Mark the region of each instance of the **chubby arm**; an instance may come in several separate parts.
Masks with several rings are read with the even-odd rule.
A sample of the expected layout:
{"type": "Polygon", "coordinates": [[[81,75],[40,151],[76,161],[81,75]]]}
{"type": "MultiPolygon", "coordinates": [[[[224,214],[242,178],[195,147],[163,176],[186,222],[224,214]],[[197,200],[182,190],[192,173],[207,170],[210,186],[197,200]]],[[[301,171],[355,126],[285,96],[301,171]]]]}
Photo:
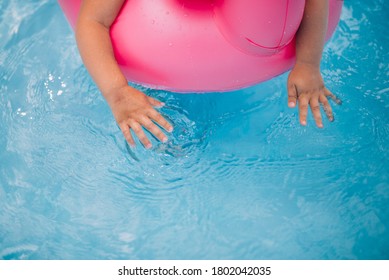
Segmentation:
{"type": "Polygon", "coordinates": [[[172,127],[152,106],[162,106],[162,103],[129,86],[125,77],[121,71],[114,56],[113,50],[109,34],[110,27],[116,18],[125,0],[83,0],[76,28],[76,38],[79,50],[84,63],[90,74],[110,106],[114,116],[127,141],[131,145],[136,144],[129,130],[132,129],[143,145],[147,148],[151,148],[151,143],[144,133],[142,127],[146,128],[161,141],[166,141],[167,139],[165,135],[155,123],[166,130],[171,131],[172,127]]]}
{"type": "Polygon", "coordinates": [[[303,19],[297,34],[296,41],[296,55],[297,63],[304,63],[311,64],[317,67],[320,67],[320,63],[325,42],[325,38],[327,30],[329,7],[328,0],[306,0],[306,4],[303,19]]]}
{"type": "Polygon", "coordinates": [[[323,127],[322,119],[320,109],[321,103],[329,120],[333,121],[334,119],[331,107],[327,99],[329,97],[339,104],[339,101],[325,86],[320,70],[320,63],[325,42],[329,9],[329,0],[306,0],[306,4],[303,19],[299,29],[296,35],[296,63],[291,72],[288,79],[288,106],[295,107],[298,102],[300,123],[305,126],[308,110],[308,106],[311,108],[317,127],[323,127]]]}
{"type": "Polygon", "coordinates": [[[114,97],[114,90],[123,87],[127,85],[127,81],[120,69],[114,57],[113,51],[109,34],[109,30],[119,11],[125,0],[112,0],[108,1],[100,0],[83,0],[76,28],[76,38],[80,53],[84,63],[90,74],[109,103],[114,97]]]}

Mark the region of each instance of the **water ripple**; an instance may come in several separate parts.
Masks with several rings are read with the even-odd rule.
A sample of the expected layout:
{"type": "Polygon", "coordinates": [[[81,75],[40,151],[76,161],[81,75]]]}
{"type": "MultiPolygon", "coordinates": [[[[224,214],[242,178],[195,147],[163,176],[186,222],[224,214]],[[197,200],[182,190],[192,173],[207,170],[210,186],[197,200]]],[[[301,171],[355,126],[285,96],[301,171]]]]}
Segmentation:
{"type": "Polygon", "coordinates": [[[388,157],[388,56],[386,40],[389,30],[382,22],[388,12],[386,0],[373,0],[367,7],[363,0],[350,4],[346,1],[338,31],[326,47],[322,67],[327,86],[344,101],[342,106],[333,106],[336,122],[325,122],[325,129],[317,129],[310,114],[307,127],[299,126],[297,110],[287,108],[286,73],[260,85],[230,93],[194,94],[179,94],[139,88],[167,105],[159,111],[176,126],[167,143],[160,143],[152,137],[153,148],[147,151],[139,145],[133,149],[127,145],[106,103],[82,65],[72,32],[55,1],[0,1],[0,213],[0,259],[7,259],[119,259],[244,259],[285,258],[326,259],[387,258],[389,220],[388,157]]]}
{"type": "Polygon", "coordinates": [[[15,247],[10,247],[0,251],[0,259],[6,260],[23,259],[27,259],[34,253],[39,249],[39,247],[35,245],[31,244],[27,244],[23,245],[19,245],[15,247]]]}

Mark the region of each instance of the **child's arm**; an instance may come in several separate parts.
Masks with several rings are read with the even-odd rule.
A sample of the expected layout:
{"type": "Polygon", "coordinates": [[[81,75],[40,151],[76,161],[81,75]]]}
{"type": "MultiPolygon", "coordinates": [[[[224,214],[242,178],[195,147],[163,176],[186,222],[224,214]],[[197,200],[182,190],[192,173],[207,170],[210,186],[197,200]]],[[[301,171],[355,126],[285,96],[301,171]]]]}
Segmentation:
{"type": "Polygon", "coordinates": [[[288,81],[288,105],[293,108],[298,101],[300,120],[301,125],[306,125],[306,121],[309,105],[312,111],[316,123],[318,127],[323,127],[320,109],[320,103],[322,104],[327,116],[330,121],[334,120],[331,107],[327,99],[329,97],[339,104],[339,100],[325,87],[320,71],[320,65],[326,34],[329,8],[328,4],[329,0],[306,0],[304,15],[302,22],[296,36],[296,63],[289,76],[288,81]]]}
{"type": "Polygon", "coordinates": [[[167,141],[166,137],[156,123],[168,131],[172,131],[172,127],[152,106],[162,106],[162,103],[129,86],[116,61],[114,55],[109,34],[110,27],[122,7],[124,0],[83,0],[76,28],[76,38],[82,59],[86,67],[110,106],[114,116],[127,141],[131,145],[136,145],[129,129],[132,129],[143,145],[147,148],[151,148],[151,143],[145,134],[142,128],[142,126],[153,134],[161,141],[167,141]]]}

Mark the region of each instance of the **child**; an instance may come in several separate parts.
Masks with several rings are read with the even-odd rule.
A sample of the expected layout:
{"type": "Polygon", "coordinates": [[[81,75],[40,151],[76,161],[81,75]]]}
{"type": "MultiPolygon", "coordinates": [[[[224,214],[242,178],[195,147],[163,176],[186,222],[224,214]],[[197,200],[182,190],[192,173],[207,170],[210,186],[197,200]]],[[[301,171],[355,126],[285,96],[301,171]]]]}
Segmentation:
{"type": "MultiPolygon", "coordinates": [[[[162,142],[166,142],[167,138],[161,128],[168,132],[173,130],[172,125],[153,108],[160,107],[163,103],[129,86],[114,57],[109,34],[109,30],[125,0],[83,0],[76,28],[76,38],[81,55],[86,67],[108,103],[119,126],[126,140],[132,146],[136,145],[129,129],[131,129],[142,143],[148,150],[152,145],[142,129],[145,128],[162,142]]],[[[325,87],[320,71],[320,63],[327,29],[328,11],[328,0],[307,0],[303,19],[296,36],[296,62],[288,77],[288,107],[295,107],[298,102],[300,123],[305,126],[309,106],[318,127],[323,127],[320,107],[321,103],[330,122],[334,119],[331,107],[327,99],[329,97],[338,102],[335,96],[325,87]]]]}

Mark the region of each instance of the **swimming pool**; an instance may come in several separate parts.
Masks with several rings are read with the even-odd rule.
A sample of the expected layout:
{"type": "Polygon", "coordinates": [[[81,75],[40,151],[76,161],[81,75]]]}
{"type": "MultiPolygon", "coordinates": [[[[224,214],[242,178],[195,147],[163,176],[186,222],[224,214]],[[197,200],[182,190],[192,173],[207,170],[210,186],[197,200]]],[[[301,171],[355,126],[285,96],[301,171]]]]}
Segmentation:
{"type": "Polygon", "coordinates": [[[161,111],[175,124],[175,130],[166,144],[154,143],[152,151],[128,148],[106,104],[81,63],[72,33],[56,2],[45,0],[3,0],[0,6],[0,259],[389,259],[388,102],[388,22],[388,1],[374,0],[367,5],[360,1],[346,1],[338,31],[324,52],[323,69],[327,85],[343,100],[343,106],[334,106],[335,123],[324,122],[324,130],[316,128],[310,115],[307,128],[298,125],[297,112],[287,107],[285,83],[286,74],[265,83],[243,90],[224,94],[185,95],[149,90],[149,94],[167,103],[161,111]]]}

